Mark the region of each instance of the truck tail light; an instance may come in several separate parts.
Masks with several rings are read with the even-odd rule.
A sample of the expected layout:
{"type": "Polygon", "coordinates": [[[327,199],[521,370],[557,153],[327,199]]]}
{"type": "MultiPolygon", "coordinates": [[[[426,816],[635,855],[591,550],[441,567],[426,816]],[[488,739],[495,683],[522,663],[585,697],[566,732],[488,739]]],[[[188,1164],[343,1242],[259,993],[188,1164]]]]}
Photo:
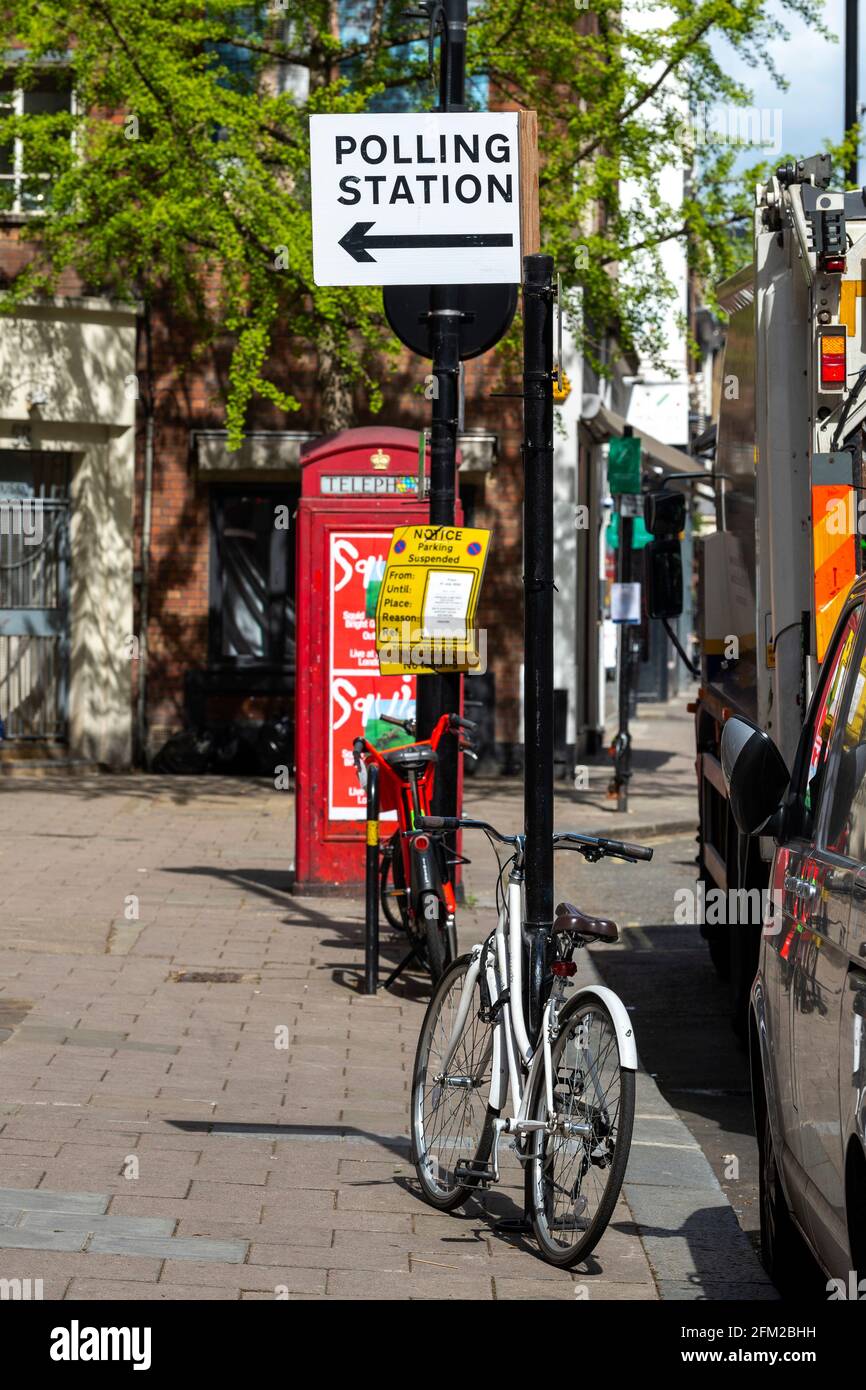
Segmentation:
{"type": "Polygon", "coordinates": [[[827,273],[837,273],[844,274],[846,270],[846,259],[844,256],[832,255],[822,255],[820,258],[820,269],[827,273]]]}
{"type": "Polygon", "coordinates": [[[843,331],[834,330],[821,335],[819,348],[820,376],[820,386],[834,388],[846,385],[846,350],[845,335],[843,331]]]}

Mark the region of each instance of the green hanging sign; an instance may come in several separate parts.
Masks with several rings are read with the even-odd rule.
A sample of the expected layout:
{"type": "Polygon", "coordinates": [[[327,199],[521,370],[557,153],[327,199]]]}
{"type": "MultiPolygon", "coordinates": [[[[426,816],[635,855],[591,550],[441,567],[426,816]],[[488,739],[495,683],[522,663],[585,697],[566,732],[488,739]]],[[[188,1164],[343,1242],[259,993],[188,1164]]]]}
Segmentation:
{"type": "MultiPolygon", "coordinates": [[[[636,517],[633,522],[632,545],[632,550],[641,550],[652,540],[652,536],[647,529],[642,517],[636,517]]],[[[614,513],[606,529],[606,540],[608,548],[615,551],[619,546],[619,515],[614,513]]]]}
{"type": "Polygon", "coordinates": [[[641,490],[641,450],[640,439],[636,436],[613,437],[609,442],[608,459],[608,484],[611,494],[639,494],[641,490]]]}

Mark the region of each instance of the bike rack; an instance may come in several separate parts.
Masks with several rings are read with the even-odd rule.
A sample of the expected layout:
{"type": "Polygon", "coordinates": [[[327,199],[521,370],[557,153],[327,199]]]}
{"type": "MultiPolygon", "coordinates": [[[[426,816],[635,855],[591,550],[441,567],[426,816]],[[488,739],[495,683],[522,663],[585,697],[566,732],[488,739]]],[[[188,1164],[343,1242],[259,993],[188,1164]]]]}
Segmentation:
{"type": "Polygon", "coordinates": [[[378,987],[379,915],[379,769],[372,761],[367,770],[366,801],[367,810],[366,827],[365,883],[365,995],[375,995],[378,987]]]}

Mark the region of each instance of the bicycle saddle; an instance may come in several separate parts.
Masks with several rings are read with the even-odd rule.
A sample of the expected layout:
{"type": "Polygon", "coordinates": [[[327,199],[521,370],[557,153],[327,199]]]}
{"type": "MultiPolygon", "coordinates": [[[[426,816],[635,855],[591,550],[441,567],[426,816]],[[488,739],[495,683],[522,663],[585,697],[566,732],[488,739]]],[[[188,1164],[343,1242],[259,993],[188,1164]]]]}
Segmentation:
{"type": "Polygon", "coordinates": [[[619,931],[616,923],[609,919],[589,916],[572,904],[566,902],[557,906],[553,931],[555,935],[567,933],[571,933],[588,938],[609,943],[617,942],[619,938],[619,931]]]}
{"type": "Polygon", "coordinates": [[[399,772],[422,771],[428,764],[438,763],[438,753],[428,745],[419,744],[398,747],[382,754],[383,758],[392,767],[399,772]]]}

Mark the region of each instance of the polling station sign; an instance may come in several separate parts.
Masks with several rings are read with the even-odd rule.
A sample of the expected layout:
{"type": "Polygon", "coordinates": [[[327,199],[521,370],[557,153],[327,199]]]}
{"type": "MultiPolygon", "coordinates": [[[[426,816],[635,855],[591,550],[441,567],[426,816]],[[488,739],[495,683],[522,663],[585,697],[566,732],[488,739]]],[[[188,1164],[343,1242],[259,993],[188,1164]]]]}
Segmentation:
{"type": "Polygon", "coordinates": [[[318,115],[310,117],[314,282],[322,286],[371,285],[520,283],[521,276],[518,112],[497,113],[459,113],[318,115]]]}
{"type": "Polygon", "coordinates": [[[376,608],[376,646],[382,676],[452,670],[478,674],[483,670],[483,651],[476,625],[477,608],[489,546],[490,531],[477,528],[419,525],[395,528],[376,608]]]}

